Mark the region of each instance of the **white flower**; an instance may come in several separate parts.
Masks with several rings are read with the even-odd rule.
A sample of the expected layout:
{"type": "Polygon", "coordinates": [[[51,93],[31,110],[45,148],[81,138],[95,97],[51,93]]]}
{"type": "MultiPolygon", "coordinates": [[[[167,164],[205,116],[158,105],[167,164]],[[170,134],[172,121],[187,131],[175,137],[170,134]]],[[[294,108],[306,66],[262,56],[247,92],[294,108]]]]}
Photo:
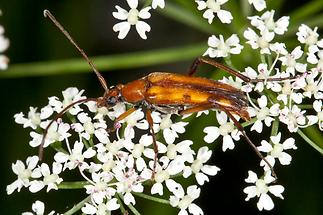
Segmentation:
{"type": "Polygon", "coordinates": [[[286,71],[294,76],[295,74],[295,70],[302,73],[306,72],[306,70],[307,64],[303,64],[296,61],[298,60],[302,57],[303,53],[300,46],[297,46],[292,52],[287,54],[287,55],[280,57],[279,59],[282,63],[283,66],[286,66],[286,71]]]}
{"type": "Polygon", "coordinates": [[[228,149],[232,149],[234,148],[234,144],[233,139],[235,140],[239,140],[239,134],[233,123],[234,122],[229,121],[228,123],[228,118],[226,114],[227,113],[220,111],[222,112],[217,112],[216,116],[217,120],[220,125],[219,127],[213,126],[209,126],[204,128],[203,133],[204,131],[207,135],[204,137],[204,141],[208,143],[212,143],[213,142],[221,135],[223,136],[223,141],[222,150],[225,151],[228,149]]]}
{"type": "Polygon", "coordinates": [[[147,7],[139,11],[137,10],[138,4],[138,0],[127,0],[128,6],[129,4],[130,9],[131,10],[127,11],[119,6],[116,6],[117,12],[113,12],[113,16],[117,19],[121,20],[123,22],[118,23],[113,26],[113,30],[116,32],[119,32],[118,37],[120,39],[124,39],[128,33],[132,25],[135,25],[136,29],[138,33],[142,39],[147,39],[146,32],[149,32],[151,28],[150,27],[146,22],[138,20],[141,19],[146,19],[150,18],[151,14],[150,16],[149,9],[150,11],[151,7],[147,7]]]}
{"type": "Polygon", "coordinates": [[[125,142],[122,138],[121,140],[118,141],[116,140],[111,143],[99,143],[94,146],[97,148],[97,157],[102,163],[108,162],[114,157],[112,156],[117,156],[118,154],[124,146],[125,142]]]}
{"type": "MultiPolygon", "coordinates": [[[[80,92],[77,88],[73,87],[70,87],[63,91],[62,90],[63,99],[62,103],[57,97],[50,97],[49,100],[49,105],[51,105],[56,112],[59,112],[64,108],[72,103],[86,98],[85,96],[82,96],[84,90],[80,90],[80,92]]],[[[73,115],[77,115],[82,110],[79,106],[79,104],[76,104],[68,110],[68,114],[69,113],[73,115]]]]}
{"type": "Polygon", "coordinates": [[[117,187],[117,192],[123,195],[124,202],[127,206],[128,205],[130,204],[135,205],[136,202],[134,196],[130,193],[133,192],[143,192],[144,188],[142,184],[143,179],[142,178],[135,170],[134,168],[130,168],[126,170],[125,169],[125,168],[120,167],[122,168],[114,168],[114,175],[117,182],[115,183],[117,187]]]}
{"type": "MultiPolygon", "coordinates": [[[[44,147],[46,147],[52,143],[53,143],[57,141],[62,141],[71,136],[72,135],[68,132],[70,128],[70,125],[67,123],[62,123],[64,122],[57,123],[55,120],[49,128],[47,132],[46,139],[45,137],[44,147]]],[[[35,132],[31,132],[30,135],[30,136],[34,138],[29,142],[30,146],[35,147],[39,146],[43,137],[43,135],[35,132]]],[[[41,128],[46,128],[50,121],[48,120],[49,121],[42,122],[40,125],[41,128]]]]}
{"type": "Polygon", "coordinates": [[[41,114],[38,111],[37,113],[37,108],[31,107],[30,106],[28,114],[28,118],[25,118],[23,113],[22,112],[14,115],[15,121],[15,122],[19,124],[23,124],[24,129],[25,128],[30,127],[33,129],[36,129],[40,124],[42,119],[44,119],[45,118],[41,118],[41,114]]]}
{"type": "Polygon", "coordinates": [[[8,68],[9,58],[2,54],[1,53],[8,49],[9,45],[9,40],[2,34],[4,34],[4,30],[3,26],[0,25],[0,70],[4,70],[8,68]]]}
{"type": "Polygon", "coordinates": [[[81,137],[86,138],[84,139],[89,140],[94,133],[98,139],[100,138],[101,140],[102,135],[108,135],[108,133],[106,131],[107,126],[105,121],[103,120],[97,120],[94,122],[93,123],[92,118],[87,115],[87,113],[82,112],[77,115],[77,119],[81,122],[72,124],[72,128],[77,132],[79,133],[81,137]]]}
{"type": "Polygon", "coordinates": [[[268,65],[262,63],[258,65],[257,70],[257,71],[250,67],[245,68],[245,70],[244,74],[250,78],[253,79],[264,79],[265,81],[258,82],[254,84],[249,84],[242,87],[242,90],[246,92],[250,92],[252,90],[248,90],[248,86],[252,86],[255,91],[262,92],[262,90],[263,92],[265,85],[267,89],[270,89],[275,92],[280,92],[281,90],[281,85],[277,82],[267,82],[266,79],[275,77],[279,77],[280,74],[278,73],[274,75],[271,75],[271,70],[268,70],[268,65]]]}
{"type": "Polygon", "coordinates": [[[272,31],[280,35],[284,34],[287,30],[287,28],[289,24],[289,17],[287,16],[282,17],[275,22],[274,19],[274,15],[275,11],[273,10],[269,11],[266,11],[261,17],[257,16],[248,17],[251,21],[251,25],[255,26],[257,28],[261,31],[264,31],[266,28],[268,31],[272,31]]]}
{"type": "Polygon", "coordinates": [[[118,103],[114,106],[111,108],[109,108],[109,112],[107,114],[111,120],[114,120],[119,116],[126,111],[126,107],[125,103],[121,102],[119,103],[118,103]]]}
{"type": "Polygon", "coordinates": [[[142,110],[140,109],[137,110],[128,116],[123,120],[122,119],[121,123],[126,122],[126,126],[127,125],[124,132],[125,139],[133,139],[135,136],[135,132],[134,127],[136,127],[143,130],[147,130],[149,127],[148,122],[145,120],[141,120],[144,118],[144,114],[142,110]]]}
{"type": "MultiPolygon", "coordinates": [[[[44,203],[38,200],[36,201],[32,204],[32,211],[34,212],[23,212],[22,215],[45,215],[45,207],[44,203]]],[[[52,215],[56,212],[55,211],[51,211],[52,212],[48,213],[48,215],[52,215]]]]}
{"type": "Polygon", "coordinates": [[[68,145],[69,153],[71,154],[66,154],[61,152],[57,152],[54,157],[55,161],[59,163],[64,163],[64,165],[63,169],[67,168],[70,170],[79,167],[83,170],[88,167],[87,163],[83,161],[85,158],[89,158],[93,157],[96,153],[97,152],[90,147],[83,152],[84,145],[82,142],[76,141],[72,150],[71,151],[68,145]]]}
{"type": "MultiPolygon", "coordinates": [[[[275,158],[277,158],[282,165],[289,165],[292,159],[290,155],[285,152],[284,151],[284,150],[293,149],[297,149],[294,138],[290,138],[286,139],[283,143],[280,143],[281,137],[281,133],[279,133],[275,136],[270,136],[271,143],[267,142],[266,140],[262,140],[261,142],[261,146],[257,147],[260,151],[267,153],[266,160],[272,165],[270,166],[274,166],[275,162],[275,158]]],[[[263,159],[259,165],[264,166],[264,170],[266,171],[270,170],[270,169],[263,159]]]]}
{"type": "Polygon", "coordinates": [[[268,127],[270,127],[273,120],[275,119],[274,118],[270,116],[277,116],[279,113],[275,110],[279,109],[279,105],[277,104],[274,106],[273,106],[270,108],[267,107],[267,97],[264,95],[261,96],[261,97],[257,99],[259,106],[259,110],[257,107],[256,112],[256,116],[257,120],[256,121],[253,125],[250,130],[255,130],[259,133],[261,133],[263,129],[263,125],[262,121],[264,121],[265,125],[268,127]]]}
{"type": "Polygon", "coordinates": [[[219,35],[219,39],[214,35],[208,38],[208,44],[209,48],[207,50],[203,55],[208,55],[212,58],[219,57],[226,57],[230,55],[228,54],[240,54],[242,49],[243,49],[243,46],[239,44],[239,39],[237,35],[233,33],[228,39],[224,41],[223,35],[219,35]]]}
{"type": "Polygon", "coordinates": [[[204,183],[209,181],[207,174],[208,175],[213,176],[217,174],[217,173],[220,169],[217,167],[213,165],[203,165],[211,158],[212,152],[212,150],[209,150],[208,147],[204,146],[199,149],[198,152],[196,159],[192,162],[191,166],[186,166],[184,169],[183,173],[183,177],[186,178],[190,176],[193,172],[195,175],[195,177],[199,185],[203,185],[204,183]]]}
{"type": "Polygon", "coordinates": [[[277,100],[280,101],[281,101],[286,105],[291,101],[295,102],[297,104],[301,104],[304,97],[302,93],[298,92],[297,89],[305,88],[306,84],[304,77],[301,76],[298,78],[292,83],[288,81],[284,82],[282,87],[281,88],[281,93],[277,96],[277,100]]]}
{"type": "Polygon", "coordinates": [[[283,43],[276,42],[269,45],[270,50],[274,52],[278,55],[286,55],[288,53],[286,49],[286,45],[283,43]]]}
{"type": "Polygon", "coordinates": [[[268,29],[264,29],[264,30],[260,32],[260,36],[256,34],[256,32],[250,28],[249,28],[245,31],[244,32],[244,37],[248,40],[246,43],[250,44],[252,48],[252,49],[256,49],[260,48],[260,54],[270,54],[270,42],[274,39],[275,33],[273,32],[268,31],[268,29]]]}
{"type": "Polygon", "coordinates": [[[165,0],[152,0],[152,8],[155,9],[158,7],[163,8],[165,7],[165,0]]]}
{"type": "MultiPolygon", "coordinates": [[[[311,98],[313,94],[314,96],[314,98],[318,100],[323,99],[323,73],[319,73],[319,70],[314,69],[313,72],[305,76],[306,85],[302,88],[304,90],[303,95],[306,97],[311,98]],[[317,76],[319,78],[316,80],[317,76]]],[[[323,70],[323,67],[322,68],[323,70]]]]}
{"type": "Polygon", "coordinates": [[[298,32],[296,34],[300,43],[308,45],[309,47],[313,49],[314,47],[312,46],[316,46],[319,43],[321,43],[322,45],[323,39],[320,41],[318,40],[319,36],[319,35],[317,32],[318,28],[316,26],[313,30],[306,25],[304,24],[300,24],[302,25],[298,28],[298,32]]]}
{"type": "MultiPolygon", "coordinates": [[[[138,171],[142,171],[143,169],[147,167],[146,163],[143,157],[143,155],[151,159],[154,159],[155,155],[154,150],[151,148],[148,147],[153,144],[153,137],[146,134],[144,134],[144,136],[143,134],[139,140],[139,143],[134,143],[130,141],[125,141],[124,147],[128,149],[135,160],[136,167],[138,171]]],[[[162,148],[166,148],[158,144],[158,152],[161,152],[162,148]]]]}
{"type": "Polygon", "coordinates": [[[4,34],[4,30],[3,26],[0,25],[0,52],[4,52],[9,46],[9,40],[6,38],[5,38],[3,34],[4,34]]]}
{"type": "Polygon", "coordinates": [[[291,109],[285,106],[280,112],[279,120],[287,125],[290,132],[295,132],[297,131],[299,127],[306,127],[316,123],[317,122],[317,118],[316,116],[308,115],[305,116],[305,110],[302,111],[297,105],[293,105],[291,109]]]}
{"type": "Polygon", "coordinates": [[[185,132],[185,126],[189,123],[187,122],[179,122],[173,123],[171,119],[171,114],[167,114],[169,115],[166,115],[162,118],[159,129],[162,130],[163,130],[163,135],[165,140],[167,144],[170,144],[174,143],[175,139],[178,138],[177,132],[181,134],[185,132]]]}
{"type": "Polygon", "coordinates": [[[249,4],[253,5],[257,11],[261,11],[266,8],[266,4],[265,0],[248,0],[249,4]]]}
{"type": "Polygon", "coordinates": [[[4,55],[0,55],[0,70],[6,70],[8,68],[9,58],[4,55]]]}
{"type": "Polygon", "coordinates": [[[12,194],[16,189],[19,193],[22,187],[28,187],[30,184],[30,179],[31,179],[33,175],[38,175],[37,170],[35,168],[38,162],[39,161],[38,156],[27,157],[26,161],[27,169],[23,162],[19,160],[16,161],[16,163],[12,164],[12,170],[17,176],[18,177],[16,181],[7,186],[6,190],[8,195],[12,194]]]}
{"type": "Polygon", "coordinates": [[[270,175],[270,171],[267,171],[263,179],[261,178],[258,179],[257,175],[253,172],[252,171],[248,171],[248,178],[244,180],[248,183],[253,183],[256,185],[246,187],[243,191],[248,195],[245,200],[248,201],[250,198],[259,197],[258,201],[257,206],[260,211],[264,209],[267,210],[271,210],[274,208],[274,204],[272,200],[268,194],[268,192],[279,198],[283,199],[282,192],[284,191],[284,187],[280,185],[275,185],[267,186],[271,183],[275,181],[275,178],[270,175]]]}
{"type": "Polygon", "coordinates": [[[221,7],[224,4],[229,0],[205,0],[207,1],[201,0],[195,0],[195,1],[198,5],[198,10],[202,10],[206,9],[207,10],[203,13],[203,17],[207,19],[210,25],[212,23],[215,16],[214,14],[216,14],[222,23],[231,23],[231,22],[233,18],[230,12],[225,10],[222,10],[221,7]]]}
{"type": "Polygon", "coordinates": [[[115,195],[116,191],[114,188],[108,186],[108,182],[110,182],[113,178],[112,174],[106,174],[102,173],[102,174],[97,173],[93,173],[91,174],[92,178],[92,181],[89,182],[92,184],[88,185],[85,185],[84,188],[86,189],[86,193],[91,195],[91,200],[97,204],[100,204],[104,202],[104,199],[108,199],[109,200],[115,195]]]}
{"type": "Polygon", "coordinates": [[[50,172],[49,166],[45,163],[41,163],[43,164],[39,167],[42,177],[43,175],[43,179],[42,181],[36,180],[31,181],[30,184],[29,190],[33,193],[37,192],[44,188],[46,185],[47,187],[47,192],[53,189],[57,190],[58,189],[57,185],[61,183],[64,180],[57,175],[60,174],[62,170],[62,165],[58,163],[54,162],[52,166],[52,175],[50,172]]]}
{"type": "Polygon", "coordinates": [[[187,195],[184,195],[184,192],[174,196],[170,196],[170,203],[173,207],[177,207],[181,209],[180,210],[179,215],[187,215],[189,211],[189,213],[195,215],[202,215],[204,214],[201,208],[192,202],[199,197],[200,193],[200,187],[199,189],[196,185],[192,185],[187,188],[187,195]]]}
{"type": "Polygon", "coordinates": [[[318,70],[323,70],[323,50],[320,50],[316,52],[311,52],[311,50],[308,54],[307,61],[312,64],[316,64],[315,65],[318,70]]]}
{"type": "Polygon", "coordinates": [[[319,128],[322,132],[323,130],[323,113],[322,100],[315,100],[313,104],[313,107],[314,109],[317,113],[318,122],[319,128]]]}
{"type": "Polygon", "coordinates": [[[163,183],[165,182],[166,186],[170,192],[176,193],[180,188],[180,184],[179,184],[172,179],[170,177],[175,175],[181,172],[184,168],[184,162],[182,158],[181,160],[181,156],[176,157],[176,158],[171,161],[164,156],[160,159],[160,163],[157,163],[157,165],[154,179],[155,181],[151,189],[151,194],[156,194],[163,195],[163,183]],[[159,164],[162,163],[162,165],[159,164]]]}
{"type": "Polygon", "coordinates": [[[113,198],[105,203],[101,203],[97,205],[95,204],[85,203],[81,210],[85,214],[91,214],[104,215],[108,214],[112,211],[119,209],[120,205],[117,203],[117,199],[115,198],[113,198]]]}
{"type": "Polygon", "coordinates": [[[195,153],[190,146],[194,143],[190,140],[184,140],[180,142],[175,144],[168,144],[167,149],[166,155],[169,159],[173,160],[176,159],[180,154],[182,161],[193,162],[194,158],[193,156],[195,153]]]}

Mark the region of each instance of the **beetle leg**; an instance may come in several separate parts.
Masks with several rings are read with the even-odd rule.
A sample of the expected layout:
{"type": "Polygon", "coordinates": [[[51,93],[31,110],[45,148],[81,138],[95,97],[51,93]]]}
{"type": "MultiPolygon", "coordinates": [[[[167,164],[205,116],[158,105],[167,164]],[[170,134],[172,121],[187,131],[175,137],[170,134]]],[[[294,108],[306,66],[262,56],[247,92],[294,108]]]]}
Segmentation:
{"type": "Polygon", "coordinates": [[[239,78],[245,82],[248,83],[254,83],[272,81],[278,81],[293,80],[301,76],[298,75],[293,77],[274,78],[260,79],[256,78],[252,79],[241,73],[214,60],[204,57],[198,57],[193,63],[190,69],[188,74],[189,76],[193,75],[196,71],[198,66],[202,63],[208,64],[227,72],[239,78]]]}
{"type": "Polygon", "coordinates": [[[215,106],[212,104],[206,104],[204,105],[200,105],[194,106],[184,110],[178,112],[180,113],[177,114],[182,115],[189,114],[198,112],[200,111],[212,109],[215,106]]]}
{"type": "Polygon", "coordinates": [[[148,108],[146,111],[146,118],[148,122],[150,130],[152,135],[153,141],[153,147],[155,155],[154,160],[153,166],[153,170],[151,178],[153,181],[154,179],[156,168],[157,162],[158,150],[158,146],[156,141],[156,137],[153,127],[153,120],[151,114],[151,112],[148,108]]]}
{"type": "Polygon", "coordinates": [[[269,167],[271,171],[273,176],[277,179],[277,176],[272,166],[268,161],[260,152],[258,149],[251,140],[250,140],[241,124],[238,121],[229,111],[222,107],[219,107],[219,109],[225,112],[233,122],[234,124],[237,128],[240,131],[247,142],[253,149],[256,153],[269,167]]]}
{"type": "Polygon", "coordinates": [[[138,109],[135,107],[133,107],[123,113],[115,119],[113,128],[108,128],[107,131],[109,133],[114,132],[116,130],[117,126],[116,126],[118,122],[124,119],[138,109]]]}
{"type": "Polygon", "coordinates": [[[125,112],[121,114],[121,115],[116,118],[115,122],[118,122],[124,119],[138,109],[134,107],[133,107],[131,108],[125,112]]]}
{"type": "Polygon", "coordinates": [[[199,59],[201,58],[196,58],[193,62],[189,69],[187,75],[189,76],[193,76],[197,71],[197,67],[203,62],[199,59]]]}

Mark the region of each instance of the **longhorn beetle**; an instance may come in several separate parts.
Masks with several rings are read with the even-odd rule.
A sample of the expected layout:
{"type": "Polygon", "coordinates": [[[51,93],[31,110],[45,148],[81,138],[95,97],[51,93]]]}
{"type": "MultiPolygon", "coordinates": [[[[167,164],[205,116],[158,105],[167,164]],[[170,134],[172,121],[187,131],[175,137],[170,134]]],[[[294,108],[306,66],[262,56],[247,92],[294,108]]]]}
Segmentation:
{"type": "Polygon", "coordinates": [[[155,132],[153,128],[153,120],[150,112],[154,110],[167,114],[173,113],[174,114],[183,115],[211,109],[217,109],[225,112],[243,136],[247,142],[261,159],[269,166],[274,177],[277,178],[272,166],[268,162],[249,138],[242,126],[232,114],[236,114],[245,120],[251,120],[247,111],[248,105],[248,100],[243,92],[227,84],[218,81],[200,77],[193,76],[196,71],[199,64],[203,63],[208,64],[223,70],[239,78],[248,83],[255,83],[265,81],[282,81],[290,78],[251,79],[241,73],[210,59],[203,57],[197,58],[192,65],[187,75],[183,75],[166,72],[154,72],[137,80],[124,84],[109,87],[103,77],[92,62],[85,53],[76,43],[70,35],[48,10],[44,10],[44,16],[49,18],[61,31],[83,56],[95,73],[101,84],[104,90],[103,96],[96,98],[88,98],[79,100],[72,103],[67,106],[52,119],[45,129],[39,149],[39,158],[42,159],[44,142],[49,128],[52,124],[74,105],[90,101],[95,101],[98,107],[105,107],[110,108],[120,102],[124,102],[132,105],[132,108],[123,113],[115,119],[115,123],[124,119],[140,107],[145,111],[145,117],[148,122],[150,131],[153,138],[153,145],[155,154],[153,167],[152,180],[154,177],[158,151],[156,141],[155,132]]]}

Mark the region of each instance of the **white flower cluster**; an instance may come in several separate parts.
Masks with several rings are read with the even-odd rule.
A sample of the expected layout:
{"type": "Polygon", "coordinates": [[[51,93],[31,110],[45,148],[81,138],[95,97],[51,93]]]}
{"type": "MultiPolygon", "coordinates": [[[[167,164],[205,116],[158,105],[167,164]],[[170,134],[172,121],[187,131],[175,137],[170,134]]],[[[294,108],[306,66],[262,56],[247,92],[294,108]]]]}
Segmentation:
{"type": "MultiPolygon", "coordinates": [[[[252,79],[260,79],[264,80],[254,83],[244,83],[239,79],[226,78],[222,80],[246,92],[251,105],[248,111],[250,115],[254,119],[250,130],[262,133],[265,126],[274,128],[273,122],[285,123],[290,133],[297,132],[302,128],[316,124],[323,132],[323,109],[322,105],[323,93],[323,39],[319,39],[318,28],[312,29],[304,24],[300,26],[296,35],[300,44],[290,51],[286,47],[284,43],[275,42],[275,35],[283,35],[288,31],[289,17],[285,16],[274,20],[275,10],[266,11],[260,16],[253,16],[248,18],[252,27],[248,27],[243,34],[246,41],[242,41],[250,45],[252,49],[257,50],[260,62],[256,70],[250,67],[245,68],[243,74],[252,79]],[[249,97],[251,93],[260,96],[256,99],[249,97]],[[281,79],[281,81],[270,81],[271,78],[281,79]],[[304,103],[309,101],[308,106],[304,103]]],[[[274,180],[270,173],[270,168],[263,159],[260,164],[264,169],[264,176],[259,179],[251,170],[246,182],[256,184],[243,190],[248,195],[247,200],[256,196],[260,198],[257,205],[259,210],[270,210],[275,206],[267,193],[269,192],[278,197],[282,198],[283,187],[279,185],[269,186],[274,180]]],[[[266,154],[266,159],[271,166],[275,166],[275,160],[278,159],[281,165],[289,165],[292,157],[284,151],[295,148],[295,139],[291,137],[280,143],[282,134],[275,131],[270,138],[270,141],[263,140],[257,150],[266,154]]],[[[204,140],[209,143],[215,141],[219,136],[223,136],[223,151],[234,148],[234,142],[240,139],[239,134],[232,123],[224,113],[218,112],[216,116],[219,126],[211,126],[204,129],[206,135],[204,140]]],[[[212,58],[224,58],[229,60],[230,54],[240,54],[244,46],[240,44],[240,40],[237,35],[233,34],[226,41],[222,35],[217,36],[213,35],[208,40],[209,47],[204,54],[212,58]]],[[[258,11],[264,10],[266,6],[265,1],[250,1],[258,11]]]]}
{"type": "MultiPolygon", "coordinates": [[[[9,41],[4,35],[5,30],[3,26],[1,24],[0,26],[0,70],[4,70],[8,68],[9,58],[3,54],[2,53],[8,49],[9,45],[9,41]]],[[[2,11],[0,9],[0,16],[2,15],[2,11]]]]}
{"type": "MultiPolygon", "coordinates": [[[[76,186],[81,189],[85,188],[89,198],[80,209],[85,214],[107,214],[118,209],[133,208],[138,197],[161,201],[179,209],[179,215],[193,214],[198,215],[203,214],[202,209],[193,202],[200,196],[200,187],[219,171],[218,167],[207,164],[213,152],[205,145],[193,151],[192,140],[178,140],[179,134],[185,133],[187,122],[173,122],[171,114],[166,115],[152,111],[153,125],[157,140],[154,146],[154,136],[147,134],[149,125],[142,110],[138,109],[116,124],[112,122],[127,110],[127,105],[121,102],[109,109],[99,106],[93,101],[75,105],[55,121],[50,120],[71,103],[86,99],[82,92],[75,88],[69,88],[62,92],[63,100],[51,96],[47,105],[39,110],[31,106],[27,116],[20,112],[14,116],[16,122],[32,129],[30,133],[31,139],[29,143],[31,147],[38,147],[42,141],[44,129],[51,123],[44,142],[44,147],[52,146],[56,151],[51,164],[41,163],[37,156],[29,156],[24,163],[19,160],[11,166],[18,179],[6,187],[8,195],[25,187],[34,193],[46,188],[47,192],[67,186],[69,182],[65,182],[61,174],[73,171],[78,171],[83,181],[76,186]],[[195,177],[195,184],[184,186],[177,179],[195,177]]],[[[256,148],[264,155],[265,159],[259,162],[259,166],[263,168],[263,175],[259,177],[250,170],[246,182],[252,184],[243,190],[247,195],[246,200],[256,197],[259,198],[257,205],[259,210],[271,210],[274,206],[270,194],[283,199],[284,186],[274,185],[275,179],[271,170],[277,163],[288,166],[293,158],[285,151],[297,148],[293,137],[283,138],[278,126],[286,126],[290,133],[299,132],[305,127],[316,125],[323,131],[323,39],[320,39],[316,28],[312,29],[302,23],[296,34],[299,44],[289,51],[284,43],[275,41],[277,35],[283,35],[288,31],[289,17],[284,16],[275,20],[275,10],[264,11],[262,15],[247,17],[251,24],[243,32],[244,39],[241,44],[238,35],[234,34],[226,38],[222,35],[209,37],[209,47],[204,54],[212,58],[223,58],[230,61],[230,54],[239,55],[247,45],[255,52],[255,61],[259,58],[258,68],[246,67],[242,74],[252,79],[259,79],[257,82],[246,83],[238,78],[225,78],[221,81],[229,84],[246,93],[250,106],[248,110],[251,120],[247,124],[252,132],[262,133],[266,129],[271,129],[271,135],[264,138],[256,148]]],[[[144,20],[150,18],[150,9],[164,8],[165,4],[164,0],[152,0],[151,5],[138,10],[138,0],[127,0],[129,11],[117,6],[113,16],[122,21],[113,26],[113,30],[119,33],[117,38],[124,39],[133,24],[141,38],[146,39],[146,32],[150,32],[150,27],[144,20]]],[[[237,122],[231,120],[224,111],[216,111],[217,126],[208,126],[204,128],[204,141],[209,144],[222,137],[222,151],[234,149],[236,141],[240,140],[242,133],[236,128],[237,122]]],[[[196,0],[198,10],[203,10],[203,16],[211,25],[216,15],[222,23],[230,24],[233,18],[231,13],[222,8],[228,0],[196,0]]],[[[265,0],[248,0],[258,12],[267,8],[265,0]]],[[[32,208],[36,214],[44,214],[44,204],[36,201],[32,208]]]]}
{"type": "MultiPolygon", "coordinates": [[[[178,134],[185,132],[186,122],[172,122],[171,115],[162,115],[156,111],[152,113],[155,131],[161,133],[166,143],[158,142],[158,158],[155,170],[153,169],[155,156],[152,136],[147,134],[139,135],[137,131],[148,129],[148,123],[144,118],[144,113],[139,109],[121,121],[115,133],[116,138],[107,132],[107,125],[126,110],[125,104],[121,103],[116,105],[111,111],[104,107],[98,108],[95,102],[88,102],[83,105],[76,105],[67,112],[69,122],[63,122],[63,117],[59,119],[50,126],[45,141],[44,147],[53,146],[57,151],[51,165],[40,163],[37,156],[28,157],[25,163],[19,160],[11,166],[17,177],[16,181],[7,186],[7,193],[11,195],[15,190],[19,191],[24,187],[28,188],[30,192],[35,193],[46,187],[47,192],[53,189],[57,190],[63,182],[62,173],[77,170],[85,181],[80,188],[85,188],[87,193],[92,198],[82,207],[82,212],[86,214],[103,214],[120,208],[120,204],[131,205],[136,205],[135,193],[149,192],[153,195],[163,196],[167,188],[169,204],[180,209],[180,213],[203,214],[202,210],[193,202],[200,194],[199,186],[210,180],[208,176],[214,176],[219,171],[218,167],[206,164],[213,152],[204,146],[195,151],[191,147],[193,143],[190,139],[177,142],[178,134]],[[197,185],[188,186],[186,194],[184,187],[176,181],[179,176],[186,178],[194,175],[197,185]],[[145,185],[150,181],[154,182],[150,188],[145,185]],[[123,203],[119,202],[121,197],[123,203]]],[[[30,146],[36,147],[40,145],[42,138],[42,131],[50,122],[49,117],[55,115],[72,102],[85,98],[77,88],[69,88],[62,92],[64,100],[60,101],[57,97],[50,97],[48,105],[42,108],[39,113],[36,108],[31,107],[27,117],[22,112],[15,115],[16,122],[32,129],[30,133],[31,139],[30,146]]]]}

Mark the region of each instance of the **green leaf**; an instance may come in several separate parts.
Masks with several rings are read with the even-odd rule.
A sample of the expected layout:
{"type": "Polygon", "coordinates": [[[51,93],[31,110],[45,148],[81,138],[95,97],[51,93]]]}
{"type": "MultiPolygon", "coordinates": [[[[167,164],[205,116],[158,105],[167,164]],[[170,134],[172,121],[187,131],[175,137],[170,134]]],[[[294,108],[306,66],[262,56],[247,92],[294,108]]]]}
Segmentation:
{"type": "Polygon", "coordinates": [[[77,204],[72,207],[72,208],[63,214],[64,215],[71,215],[75,213],[81,209],[86,202],[90,201],[90,197],[92,196],[89,196],[87,197],[77,204]]]}
{"type": "Polygon", "coordinates": [[[315,126],[311,126],[303,129],[298,129],[297,133],[308,143],[315,149],[323,155],[323,141],[322,143],[323,136],[322,132],[318,130],[315,126]]]}
{"type": "MultiPolygon", "coordinates": [[[[159,64],[182,61],[185,60],[191,60],[201,55],[206,49],[206,43],[199,43],[196,44],[173,48],[168,48],[144,51],[106,56],[94,57],[92,59],[94,63],[99,70],[106,71],[120,69],[135,68],[159,64]]],[[[8,70],[0,72],[0,78],[10,78],[27,77],[42,76],[66,74],[91,72],[91,69],[85,60],[80,58],[81,59],[75,59],[51,61],[18,64],[10,65],[8,70]]]]}

